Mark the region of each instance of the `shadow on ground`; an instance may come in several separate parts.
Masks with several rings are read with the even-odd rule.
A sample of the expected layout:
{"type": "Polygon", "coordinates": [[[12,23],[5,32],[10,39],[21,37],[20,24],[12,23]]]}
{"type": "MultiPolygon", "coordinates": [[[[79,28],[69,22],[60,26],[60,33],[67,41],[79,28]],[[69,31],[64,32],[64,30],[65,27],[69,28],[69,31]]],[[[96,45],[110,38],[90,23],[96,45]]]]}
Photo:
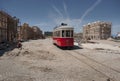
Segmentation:
{"type": "Polygon", "coordinates": [[[75,45],[72,47],[60,47],[56,45],[56,47],[60,48],[58,49],[67,50],[73,50],[84,49],[82,47],[75,45]]]}
{"type": "Polygon", "coordinates": [[[0,57],[4,55],[6,53],[4,52],[12,51],[15,47],[16,49],[16,45],[10,45],[12,46],[1,48],[0,49],[0,57]]]}
{"type": "Polygon", "coordinates": [[[71,50],[83,49],[82,47],[74,45],[73,49],[71,50]]]}

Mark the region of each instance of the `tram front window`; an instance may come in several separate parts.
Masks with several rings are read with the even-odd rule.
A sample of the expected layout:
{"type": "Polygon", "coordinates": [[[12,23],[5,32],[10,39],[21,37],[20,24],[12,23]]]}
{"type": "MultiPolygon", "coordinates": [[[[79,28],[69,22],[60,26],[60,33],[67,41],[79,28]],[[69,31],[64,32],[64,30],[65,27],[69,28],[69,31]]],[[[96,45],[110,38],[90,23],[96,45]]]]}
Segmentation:
{"type": "Polygon", "coordinates": [[[62,37],[65,37],[65,32],[66,31],[62,30],[62,37]]]}
{"type": "Polygon", "coordinates": [[[70,30],[66,30],[66,37],[70,37],[70,30]]]}

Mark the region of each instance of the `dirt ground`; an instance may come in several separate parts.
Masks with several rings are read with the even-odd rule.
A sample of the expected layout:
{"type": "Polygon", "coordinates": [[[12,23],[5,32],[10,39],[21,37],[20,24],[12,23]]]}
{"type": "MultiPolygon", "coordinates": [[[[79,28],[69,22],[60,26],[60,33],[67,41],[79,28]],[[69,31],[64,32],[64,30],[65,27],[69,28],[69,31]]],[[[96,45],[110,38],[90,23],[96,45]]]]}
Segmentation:
{"type": "Polygon", "coordinates": [[[94,44],[90,43],[84,44],[82,44],[79,46],[76,45],[72,50],[64,50],[59,48],[52,44],[52,39],[48,39],[32,40],[25,42],[22,43],[23,46],[22,49],[15,48],[15,49],[11,51],[5,52],[3,56],[0,57],[0,81],[120,81],[120,43],[111,42],[104,41],[100,41],[94,44]]]}

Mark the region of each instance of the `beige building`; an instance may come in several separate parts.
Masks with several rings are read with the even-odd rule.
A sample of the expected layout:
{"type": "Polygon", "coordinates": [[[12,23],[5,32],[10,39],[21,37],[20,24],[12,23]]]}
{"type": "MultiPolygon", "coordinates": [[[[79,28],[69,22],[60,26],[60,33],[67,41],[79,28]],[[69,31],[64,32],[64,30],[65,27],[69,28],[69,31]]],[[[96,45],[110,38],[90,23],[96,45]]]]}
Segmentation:
{"type": "Polygon", "coordinates": [[[34,33],[33,39],[36,39],[43,38],[42,30],[38,27],[37,26],[33,26],[32,29],[34,33]]]}
{"type": "Polygon", "coordinates": [[[99,40],[106,39],[110,37],[111,37],[111,29],[112,23],[108,22],[104,22],[98,21],[97,22],[89,23],[88,24],[83,26],[83,38],[89,40],[99,40]]]}
{"type": "Polygon", "coordinates": [[[25,23],[21,26],[19,27],[18,28],[18,40],[21,40],[25,41],[31,39],[36,39],[43,38],[42,30],[41,30],[36,26],[30,27],[29,24],[25,23]]]}
{"type": "Polygon", "coordinates": [[[20,27],[19,26],[18,33],[18,40],[28,40],[33,38],[33,31],[31,27],[30,28],[29,24],[25,23],[20,27]]]}

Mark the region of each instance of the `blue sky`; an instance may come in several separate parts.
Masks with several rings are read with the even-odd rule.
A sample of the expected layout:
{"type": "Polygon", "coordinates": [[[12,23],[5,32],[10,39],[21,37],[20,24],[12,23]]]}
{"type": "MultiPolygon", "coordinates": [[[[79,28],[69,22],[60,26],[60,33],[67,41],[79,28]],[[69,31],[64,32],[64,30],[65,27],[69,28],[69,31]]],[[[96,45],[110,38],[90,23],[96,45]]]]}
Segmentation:
{"type": "Polygon", "coordinates": [[[61,22],[64,22],[72,26],[74,26],[75,30],[75,32],[82,32],[82,26],[90,22],[99,21],[103,21],[112,22],[112,33],[114,34],[118,32],[120,32],[120,0],[0,0],[0,9],[2,9],[9,13],[10,15],[18,17],[20,20],[21,24],[25,22],[29,24],[30,26],[34,26],[34,25],[38,26],[44,31],[52,31],[55,26],[60,25],[61,22]]]}

